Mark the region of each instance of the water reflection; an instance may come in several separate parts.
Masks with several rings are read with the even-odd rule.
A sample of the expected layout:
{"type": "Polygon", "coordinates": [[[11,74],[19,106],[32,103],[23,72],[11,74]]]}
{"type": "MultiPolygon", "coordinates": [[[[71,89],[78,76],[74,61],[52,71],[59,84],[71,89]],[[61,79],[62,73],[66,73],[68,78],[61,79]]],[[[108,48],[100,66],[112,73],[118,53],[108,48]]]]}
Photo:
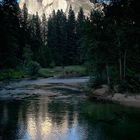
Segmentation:
{"type": "Polygon", "coordinates": [[[67,139],[69,140],[74,139],[79,140],[79,129],[81,129],[78,125],[78,116],[77,112],[74,112],[74,110],[75,106],[62,103],[63,102],[56,102],[50,101],[46,98],[41,98],[43,99],[36,100],[32,100],[20,102],[1,102],[0,105],[0,126],[1,124],[0,133],[1,139],[8,139],[8,140],[12,139],[12,140],[16,139],[25,140],[23,139],[30,140],[46,140],[44,139],[51,140],[60,140],[67,139]]]}
{"type": "MultiPolygon", "coordinates": [[[[140,126],[139,121],[132,115],[138,112],[137,110],[133,110],[133,113],[128,115],[116,114],[122,112],[122,107],[114,105],[106,104],[107,105],[101,104],[88,103],[75,97],[70,99],[59,100],[55,99],[50,99],[46,97],[39,97],[35,99],[27,99],[23,101],[16,101],[8,102],[0,101],[0,140],[126,140],[137,140],[140,138],[140,134],[138,133],[140,126]],[[134,136],[130,136],[133,132],[134,136]],[[124,118],[126,116],[129,118],[124,118]]],[[[130,108],[126,110],[124,107],[123,111],[130,112],[130,108]]],[[[140,116],[137,116],[138,119],[140,116]]]]}

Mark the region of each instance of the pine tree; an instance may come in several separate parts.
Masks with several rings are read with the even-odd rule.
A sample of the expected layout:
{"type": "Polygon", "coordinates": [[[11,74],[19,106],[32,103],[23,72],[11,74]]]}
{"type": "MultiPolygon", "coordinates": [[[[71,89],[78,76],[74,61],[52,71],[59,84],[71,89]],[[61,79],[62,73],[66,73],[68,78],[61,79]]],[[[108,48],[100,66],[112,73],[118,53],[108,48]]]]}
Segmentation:
{"type": "Polygon", "coordinates": [[[49,66],[50,64],[50,60],[51,62],[50,57],[50,51],[48,47],[47,40],[48,25],[48,22],[46,18],[46,16],[43,12],[41,24],[41,28],[42,42],[42,46],[41,50],[42,60],[41,59],[42,63],[42,66],[45,67],[49,66]]]}
{"type": "Polygon", "coordinates": [[[20,53],[19,52],[19,38],[20,38],[19,34],[20,30],[20,26],[19,22],[20,12],[17,1],[15,0],[3,0],[2,3],[1,20],[0,24],[1,22],[0,42],[1,42],[0,53],[0,61],[1,59],[0,67],[7,68],[15,68],[16,66],[19,62],[20,53]]]}
{"type": "Polygon", "coordinates": [[[79,63],[83,63],[84,61],[84,49],[82,45],[84,43],[82,41],[84,37],[84,31],[85,17],[84,13],[82,8],[79,9],[81,10],[79,10],[77,19],[76,24],[76,30],[77,44],[77,48],[78,46],[77,51],[78,55],[77,56],[77,61],[79,61],[79,63]]]}
{"type": "Polygon", "coordinates": [[[24,30],[26,31],[27,30],[28,20],[28,10],[26,6],[26,4],[23,5],[22,14],[22,25],[24,30]]]}
{"type": "Polygon", "coordinates": [[[44,45],[48,44],[47,43],[47,21],[45,13],[44,12],[42,16],[42,20],[41,24],[42,23],[41,27],[42,29],[42,33],[41,31],[43,44],[44,45]]]}
{"type": "MultiPolygon", "coordinates": [[[[21,16],[20,23],[21,27],[20,34],[21,35],[20,42],[20,49],[21,57],[23,55],[24,51],[25,49],[26,51],[26,46],[28,46],[29,48],[30,44],[29,46],[30,42],[30,37],[29,22],[29,17],[28,10],[26,6],[26,3],[25,5],[24,3],[23,8],[21,11],[21,16]]],[[[25,58],[21,58],[25,61],[27,61],[23,59],[25,58]]]]}
{"type": "Polygon", "coordinates": [[[43,42],[42,44],[41,26],[41,22],[37,12],[35,16],[34,14],[32,17],[31,23],[32,35],[31,33],[32,39],[31,48],[33,52],[33,57],[34,61],[36,61],[42,65],[43,65],[42,62],[42,57],[43,57],[41,53],[42,51],[43,42]]]}
{"type": "Polygon", "coordinates": [[[50,14],[50,16],[48,20],[48,29],[47,36],[48,50],[49,48],[51,59],[50,57],[51,61],[51,64],[55,65],[56,58],[57,54],[56,48],[57,44],[57,40],[56,25],[56,14],[54,10],[51,16],[50,14]]]}
{"type": "Polygon", "coordinates": [[[58,10],[56,15],[56,19],[57,25],[56,23],[57,38],[57,48],[58,56],[57,61],[58,59],[58,65],[64,66],[65,60],[66,55],[65,57],[66,49],[66,17],[62,10],[58,10]]]}
{"type": "Polygon", "coordinates": [[[73,11],[71,6],[70,5],[69,13],[68,13],[67,28],[67,53],[68,51],[67,59],[67,63],[71,65],[71,64],[75,64],[78,63],[74,60],[76,60],[77,52],[76,37],[76,26],[75,15],[74,11],[73,11]]]}
{"type": "Polygon", "coordinates": [[[53,64],[54,62],[55,64],[61,66],[59,65],[63,66],[66,62],[64,61],[66,61],[65,56],[66,58],[66,16],[62,10],[58,10],[57,13],[53,12],[52,17],[51,15],[48,21],[48,47],[51,51],[53,64]]]}

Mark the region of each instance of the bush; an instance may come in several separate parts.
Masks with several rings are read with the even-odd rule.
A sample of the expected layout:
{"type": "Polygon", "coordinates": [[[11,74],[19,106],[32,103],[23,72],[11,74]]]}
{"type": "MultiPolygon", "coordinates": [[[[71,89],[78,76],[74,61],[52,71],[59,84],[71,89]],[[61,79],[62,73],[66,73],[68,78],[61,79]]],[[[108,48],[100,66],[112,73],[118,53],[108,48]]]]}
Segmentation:
{"type": "Polygon", "coordinates": [[[51,69],[43,68],[41,68],[38,72],[40,77],[46,77],[44,78],[52,77],[56,75],[56,72],[51,69]]]}
{"type": "Polygon", "coordinates": [[[27,75],[26,74],[25,72],[21,70],[7,69],[8,70],[4,70],[0,71],[0,80],[5,80],[14,79],[18,79],[23,78],[27,75]]]}
{"type": "Polygon", "coordinates": [[[122,80],[119,84],[119,92],[123,92],[121,93],[125,92],[129,92],[128,91],[132,93],[139,93],[140,91],[140,80],[138,76],[132,76],[134,77],[128,76],[127,75],[126,80],[122,80]]]}
{"type": "Polygon", "coordinates": [[[39,63],[34,61],[30,61],[32,62],[29,62],[27,66],[28,72],[31,76],[35,76],[38,75],[38,72],[41,67],[39,63]]]}
{"type": "Polygon", "coordinates": [[[140,79],[138,75],[134,76],[127,76],[126,78],[128,82],[128,90],[134,93],[139,93],[140,91],[140,79]]]}
{"type": "Polygon", "coordinates": [[[117,91],[123,93],[128,91],[128,87],[129,87],[128,81],[124,80],[120,81],[118,88],[119,91],[117,91]]]}
{"type": "Polygon", "coordinates": [[[49,66],[51,67],[49,68],[54,68],[56,65],[54,61],[52,61],[49,66]]]}
{"type": "Polygon", "coordinates": [[[90,88],[95,89],[100,87],[101,85],[105,84],[105,80],[104,80],[100,77],[96,77],[92,76],[91,78],[90,76],[89,87],[90,88]]]}

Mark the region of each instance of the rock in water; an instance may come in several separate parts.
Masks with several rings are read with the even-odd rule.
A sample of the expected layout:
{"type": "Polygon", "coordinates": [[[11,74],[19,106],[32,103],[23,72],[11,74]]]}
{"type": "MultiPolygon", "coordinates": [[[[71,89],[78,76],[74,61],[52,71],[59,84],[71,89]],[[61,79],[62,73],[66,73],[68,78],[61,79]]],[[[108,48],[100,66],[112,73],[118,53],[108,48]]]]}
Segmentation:
{"type": "Polygon", "coordinates": [[[25,3],[28,9],[29,14],[36,14],[37,11],[40,17],[44,12],[46,15],[46,17],[50,17],[49,16],[52,12],[53,10],[57,11],[59,9],[61,10],[62,9],[67,15],[71,4],[73,11],[74,9],[75,14],[77,15],[80,8],[81,7],[83,8],[85,15],[85,16],[89,16],[90,15],[90,11],[93,9],[95,9],[102,10],[103,6],[100,4],[95,4],[93,3],[89,0],[20,0],[20,1],[19,5],[21,9],[23,8],[23,4],[25,3]]]}

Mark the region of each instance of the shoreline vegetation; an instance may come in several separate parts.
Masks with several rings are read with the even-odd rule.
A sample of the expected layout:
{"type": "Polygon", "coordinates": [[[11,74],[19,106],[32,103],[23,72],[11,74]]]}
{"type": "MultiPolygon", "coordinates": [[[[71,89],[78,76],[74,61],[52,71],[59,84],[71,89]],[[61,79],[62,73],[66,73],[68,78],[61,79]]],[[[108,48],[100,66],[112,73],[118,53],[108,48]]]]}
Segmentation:
{"type": "MultiPolygon", "coordinates": [[[[76,78],[80,77],[87,76],[87,71],[85,67],[83,66],[67,66],[65,67],[46,68],[41,68],[35,76],[30,76],[29,73],[21,71],[11,70],[2,71],[0,74],[0,83],[2,88],[2,83],[8,81],[23,81],[24,79],[29,80],[34,79],[39,79],[46,78],[47,81],[47,78],[62,79],[70,79],[74,77],[76,78]]],[[[127,106],[140,108],[140,95],[137,93],[129,93],[131,92],[125,93],[121,93],[110,90],[109,86],[107,85],[100,85],[98,88],[94,89],[89,87],[91,86],[85,84],[88,92],[87,97],[90,100],[100,102],[110,102],[119,104],[127,106]]],[[[72,84],[69,88],[74,88],[76,84],[72,84]]],[[[82,87],[83,91],[87,91],[83,88],[82,87]]],[[[89,80],[89,84],[91,84],[90,82],[89,80]]],[[[65,84],[62,86],[64,86],[65,84]]],[[[24,96],[23,94],[22,96],[24,96]]]]}
{"type": "Polygon", "coordinates": [[[25,78],[30,79],[35,79],[40,77],[41,78],[45,78],[54,77],[61,78],[78,77],[85,76],[89,75],[86,73],[88,73],[85,67],[83,66],[78,65],[74,65],[72,66],[66,66],[62,67],[60,66],[52,68],[39,68],[36,72],[32,74],[33,73],[29,71],[31,70],[18,69],[20,70],[11,69],[1,70],[0,73],[0,80],[1,82],[9,80],[18,80],[27,79],[25,78]]]}
{"type": "Polygon", "coordinates": [[[67,16],[63,10],[53,11],[52,15],[47,19],[45,14],[43,14],[41,19],[37,13],[34,15],[30,15],[25,3],[22,10],[16,0],[2,0],[0,3],[0,15],[1,16],[0,25],[0,81],[9,81],[13,79],[21,79],[25,78],[34,79],[40,77],[46,78],[51,77],[66,78],[89,75],[92,75],[88,86],[89,94],[89,98],[103,100],[109,100],[123,104],[130,104],[130,100],[132,105],[139,106],[139,102],[140,84],[140,25],[139,4],[140,0],[131,0],[133,1],[125,0],[111,0],[109,5],[103,3],[104,7],[103,12],[93,9],[91,12],[89,17],[86,17],[82,8],[80,8],[76,18],[76,14],[71,5],[67,16]],[[130,96],[129,93],[133,93],[130,96]]]}

